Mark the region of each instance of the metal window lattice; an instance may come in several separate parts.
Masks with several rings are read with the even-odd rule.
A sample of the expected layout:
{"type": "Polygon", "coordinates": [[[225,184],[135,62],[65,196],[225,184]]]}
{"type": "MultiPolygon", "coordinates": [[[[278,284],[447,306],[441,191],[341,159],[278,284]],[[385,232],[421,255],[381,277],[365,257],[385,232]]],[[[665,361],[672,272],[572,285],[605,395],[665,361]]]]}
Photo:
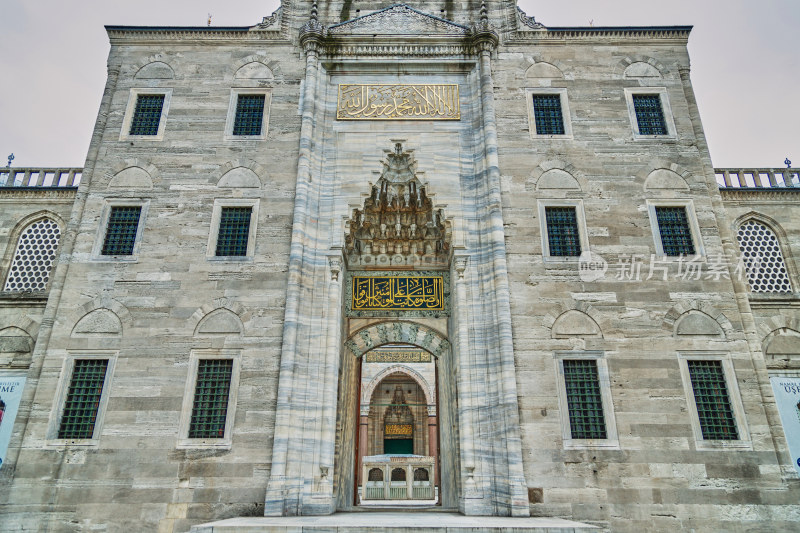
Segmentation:
{"type": "Polygon", "coordinates": [[[559,95],[533,95],[533,101],[536,133],[540,135],[561,135],[565,134],[561,105],[561,100],[559,95]]]}
{"type": "Polygon", "coordinates": [[[571,433],[572,439],[606,439],[607,435],[596,360],[563,360],[563,366],[571,433]]]}
{"type": "Polygon", "coordinates": [[[221,210],[219,228],[215,255],[220,257],[233,256],[246,256],[252,209],[251,207],[223,207],[221,210]]]}
{"type": "Polygon", "coordinates": [[[222,360],[199,360],[193,405],[188,438],[224,438],[233,361],[229,359],[222,360]]]}
{"type": "Polygon", "coordinates": [[[549,249],[549,256],[581,256],[581,251],[576,212],[575,207],[546,207],[545,209],[549,249]]]}
{"type": "Polygon", "coordinates": [[[722,365],[720,361],[708,360],[697,360],[695,361],[687,361],[699,420],[704,440],[735,440],[739,438],[736,423],[730,403],[722,365]]]}
{"type": "Polygon", "coordinates": [[[26,227],[21,234],[18,243],[5,285],[4,290],[17,292],[28,291],[42,291],[46,288],[59,244],[61,234],[59,226],[51,219],[46,218],[37,221],[26,227]]]}
{"type": "Polygon", "coordinates": [[[658,95],[633,95],[633,102],[640,135],[666,135],[667,131],[660,96],[658,95]]]}
{"type": "Polygon", "coordinates": [[[265,101],[265,95],[238,95],[234,124],[232,134],[236,136],[256,136],[261,135],[265,101]]]}
{"type": "Polygon", "coordinates": [[[769,227],[753,220],[749,220],[738,228],[737,239],[741,250],[750,287],[753,292],[768,293],[791,293],[792,289],[783,255],[776,235],[769,227]]]}
{"type": "Polygon", "coordinates": [[[101,255],[131,255],[133,252],[141,211],[141,206],[116,206],[111,208],[101,255]]]}
{"type": "Polygon", "coordinates": [[[663,251],[668,256],[693,255],[696,254],[686,211],[684,207],[655,207],[663,251]]]}
{"type": "Polygon", "coordinates": [[[159,127],[165,96],[161,94],[159,95],[138,95],[129,133],[131,135],[140,135],[153,136],[158,134],[159,127]]]}
{"type": "Polygon", "coordinates": [[[77,359],[75,363],[71,380],[58,433],[58,439],[87,439],[92,438],[104,385],[108,361],[104,359],[93,359],[83,360],[77,359]]]}

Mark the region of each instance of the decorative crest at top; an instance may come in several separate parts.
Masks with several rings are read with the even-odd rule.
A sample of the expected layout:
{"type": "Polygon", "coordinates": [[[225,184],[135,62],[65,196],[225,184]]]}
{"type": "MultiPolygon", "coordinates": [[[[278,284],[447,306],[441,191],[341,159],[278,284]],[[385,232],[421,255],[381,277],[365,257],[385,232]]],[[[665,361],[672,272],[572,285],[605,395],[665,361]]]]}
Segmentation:
{"type": "Polygon", "coordinates": [[[544,25],[536,21],[534,16],[529,16],[519,7],[517,7],[518,16],[521,24],[528,27],[528,28],[540,30],[542,29],[546,29],[544,25]]]}
{"type": "Polygon", "coordinates": [[[330,26],[327,32],[331,35],[373,35],[377,34],[394,35],[402,34],[409,35],[466,35],[470,30],[465,26],[421,12],[404,4],[397,4],[381,10],[344,22],[330,26]]]}
{"type": "Polygon", "coordinates": [[[282,6],[276,9],[270,16],[263,17],[262,22],[257,25],[253,28],[259,30],[272,29],[280,29],[278,28],[273,28],[273,26],[278,26],[279,28],[282,15],[282,6]]]}
{"type": "Polygon", "coordinates": [[[381,177],[373,187],[370,196],[366,198],[362,209],[357,208],[353,211],[345,241],[345,253],[350,267],[386,267],[407,266],[446,267],[449,257],[450,245],[442,209],[434,210],[432,201],[425,188],[416,176],[416,163],[411,152],[403,150],[402,143],[396,142],[393,152],[388,152],[381,177]]]}

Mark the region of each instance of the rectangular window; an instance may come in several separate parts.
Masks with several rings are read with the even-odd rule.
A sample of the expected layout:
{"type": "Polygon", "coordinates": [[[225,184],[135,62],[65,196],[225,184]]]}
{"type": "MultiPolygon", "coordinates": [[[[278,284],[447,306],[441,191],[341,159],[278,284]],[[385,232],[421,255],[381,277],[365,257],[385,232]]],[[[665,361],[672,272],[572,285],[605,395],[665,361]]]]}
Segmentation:
{"type": "Polygon", "coordinates": [[[581,248],[576,211],[574,207],[548,207],[545,207],[547,233],[549,248],[549,255],[562,257],[577,256],[581,256],[581,248]]]}
{"type": "Polygon", "coordinates": [[[703,440],[739,440],[739,434],[731,405],[722,364],[720,360],[688,360],[687,363],[703,440]]]}
{"type": "Polygon", "coordinates": [[[564,135],[565,131],[561,105],[561,96],[558,94],[533,94],[533,104],[536,134],[539,135],[564,135]]]}
{"type": "Polygon", "coordinates": [[[234,361],[230,359],[202,359],[198,361],[197,376],[188,435],[189,438],[224,438],[234,361]]]}
{"type": "Polygon", "coordinates": [[[105,237],[102,248],[101,255],[131,255],[133,251],[139,224],[140,217],[142,206],[112,206],[110,212],[105,237]]]}
{"type": "Polygon", "coordinates": [[[129,135],[133,135],[154,136],[158,135],[160,122],[165,98],[165,94],[138,94],[135,108],[129,131],[129,135]]]}
{"type": "Polygon", "coordinates": [[[73,371],[58,432],[58,439],[92,439],[99,407],[105,381],[108,364],[108,359],[77,359],[74,363],[73,371]]]}
{"type": "Polygon", "coordinates": [[[606,439],[607,435],[600,384],[596,359],[580,359],[576,360],[564,359],[562,363],[569,417],[570,430],[572,439],[606,439]]]}
{"type": "Polygon", "coordinates": [[[692,235],[685,207],[655,207],[655,211],[663,250],[665,255],[670,256],[691,255],[695,255],[695,247],[693,242],[692,235]]]}
{"type": "Polygon", "coordinates": [[[220,219],[215,254],[218,257],[246,256],[250,231],[250,227],[252,207],[222,207],[220,214],[220,219]]]}
{"type": "Polygon", "coordinates": [[[237,100],[234,123],[232,134],[235,136],[258,136],[262,134],[262,129],[265,101],[265,94],[239,94],[237,100]]]}
{"type": "Polygon", "coordinates": [[[667,135],[668,133],[661,102],[661,98],[659,94],[633,94],[632,99],[639,131],[639,135],[667,135]]]}

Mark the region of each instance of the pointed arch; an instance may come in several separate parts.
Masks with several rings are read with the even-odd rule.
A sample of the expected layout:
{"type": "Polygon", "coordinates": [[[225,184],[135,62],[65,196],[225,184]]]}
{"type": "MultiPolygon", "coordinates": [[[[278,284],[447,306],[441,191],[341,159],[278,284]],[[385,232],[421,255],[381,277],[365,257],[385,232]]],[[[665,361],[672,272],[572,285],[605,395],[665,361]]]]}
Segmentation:
{"type": "Polygon", "coordinates": [[[173,79],[175,76],[174,71],[170,65],[162,61],[154,61],[142,67],[138,70],[134,76],[135,79],[173,79]]]}
{"type": "Polygon", "coordinates": [[[39,292],[47,290],[54,265],[57,257],[61,239],[65,226],[63,219],[57,214],[47,210],[41,210],[27,216],[20,220],[12,231],[9,243],[14,243],[14,247],[8,246],[3,262],[4,269],[7,273],[3,286],[3,291],[14,292],[39,292]]]}
{"type": "Polygon", "coordinates": [[[361,405],[370,405],[373,394],[378,385],[386,378],[391,375],[397,373],[401,373],[406,375],[416,382],[422,389],[425,396],[427,405],[431,406],[436,404],[435,391],[434,387],[418,372],[405,365],[399,364],[386,368],[374,376],[368,385],[362,392],[361,405]]]}
{"type": "Polygon", "coordinates": [[[437,358],[445,355],[450,347],[450,343],[442,333],[425,325],[411,321],[396,321],[392,320],[369,325],[353,333],[343,346],[355,357],[359,358],[372,349],[385,344],[402,343],[414,345],[427,351],[437,358]]]}
{"type": "Polygon", "coordinates": [[[525,190],[529,192],[538,192],[553,195],[565,194],[568,191],[576,191],[585,192],[588,184],[586,177],[582,172],[571,164],[561,160],[548,160],[542,162],[534,168],[529,177],[525,183],[525,190]]]}
{"type": "Polygon", "coordinates": [[[237,188],[241,187],[252,188],[260,188],[262,185],[267,175],[266,168],[262,165],[255,161],[250,159],[238,159],[229,161],[219,167],[209,180],[209,183],[220,188],[237,188]]]}
{"type": "Polygon", "coordinates": [[[619,61],[615,67],[614,72],[615,77],[620,78],[666,78],[669,72],[666,66],[653,57],[639,54],[627,56],[619,61]],[[654,76],[657,72],[658,77],[654,76]]]}
{"type": "Polygon", "coordinates": [[[793,279],[796,283],[798,274],[795,262],[791,254],[791,248],[786,244],[788,241],[786,233],[778,222],[765,214],[751,211],[735,220],[733,230],[745,268],[751,292],[758,293],[793,293],[793,279]]]}
{"type": "Polygon", "coordinates": [[[271,59],[265,54],[252,54],[234,62],[231,69],[229,76],[238,82],[243,83],[255,81],[264,82],[279,81],[282,76],[280,65],[278,61],[271,59]]]}
{"type": "Polygon", "coordinates": [[[195,311],[190,319],[195,336],[233,335],[242,336],[245,331],[245,325],[249,319],[249,313],[246,308],[234,300],[226,298],[219,298],[202,306],[195,311]]]}
{"type": "Polygon", "coordinates": [[[108,297],[98,297],[81,306],[71,314],[70,321],[73,325],[71,332],[71,337],[92,337],[96,336],[113,337],[118,337],[122,336],[124,329],[132,324],[132,318],[127,308],[117,301],[108,297]]]}
{"type": "Polygon", "coordinates": [[[729,319],[720,311],[710,304],[696,300],[679,302],[666,313],[662,322],[662,327],[674,336],[697,335],[713,335],[722,338],[732,339],[735,330],[729,319]],[[710,326],[707,320],[714,321],[722,331],[717,330],[714,326],[710,326]],[[689,322],[684,322],[690,315],[689,322]]]}

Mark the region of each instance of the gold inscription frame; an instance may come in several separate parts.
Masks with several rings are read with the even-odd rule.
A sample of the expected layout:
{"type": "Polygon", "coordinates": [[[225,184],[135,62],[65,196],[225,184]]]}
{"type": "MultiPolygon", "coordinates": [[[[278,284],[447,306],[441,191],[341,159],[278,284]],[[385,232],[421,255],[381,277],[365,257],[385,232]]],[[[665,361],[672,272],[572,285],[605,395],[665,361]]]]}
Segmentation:
{"type": "Polygon", "coordinates": [[[433,270],[427,271],[391,271],[348,271],[346,277],[344,294],[345,312],[346,317],[376,317],[438,318],[450,316],[451,309],[450,294],[450,272],[433,270]],[[354,305],[354,278],[366,278],[369,277],[382,278],[391,277],[409,279],[413,279],[429,277],[441,278],[441,305],[436,308],[415,308],[411,307],[401,308],[378,308],[360,309],[354,305]]]}
{"type": "Polygon", "coordinates": [[[459,84],[338,84],[336,119],[341,120],[452,120],[456,121],[461,120],[459,84]]]}

